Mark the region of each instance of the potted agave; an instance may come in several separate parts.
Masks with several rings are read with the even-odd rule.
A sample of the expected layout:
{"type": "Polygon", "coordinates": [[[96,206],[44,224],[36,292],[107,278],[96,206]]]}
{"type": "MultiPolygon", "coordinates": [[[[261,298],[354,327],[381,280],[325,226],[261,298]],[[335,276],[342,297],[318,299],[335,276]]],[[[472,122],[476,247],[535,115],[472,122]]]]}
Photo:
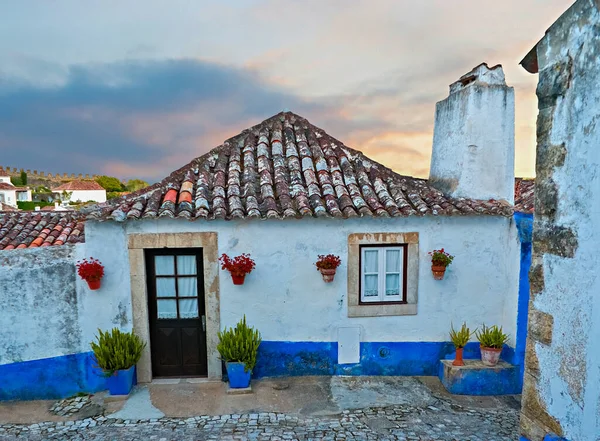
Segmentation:
{"type": "Polygon", "coordinates": [[[450,338],[455,347],[456,351],[455,359],[452,364],[455,366],[464,366],[463,356],[463,352],[464,348],[470,339],[473,334],[470,330],[466,325],[466,323],[463,323],[461,329],[456,331],[451,324],[450,338]]]}
{"type": "Polygon", "coordinates": [[[234,285],[241,285],[244,283],[245,277],[248,274],[255,268],[255,263],[249,254],[243,254],[232,259],[226,254],[224,254],[219,258],[222,270],[227,270],[230,272],[232,279],[234,285]]]}
{"type": "Polygon", "coordinates": [[[503,333],[502,327],[498,328],[497,326],[486,327],[484,324],[481,331],[477,333],[477,337],[480,343],[481,355],[482,364],[489,366],[495,366],[498,362],[504,345],[508,339],[508,335],[503,333]]]}
{"type": "Polygon", "coordinates": [[[336,269],[340,266],[341,260],[338,256],[331,254],[326,255],[318,255],[318,259],[316,263],[317,270],[321,272],[324,281],[328,283],[332,282],[336,273],[336,269]]]}
{"type": "Polygon", "coordinates": [[[88,283],[90,290],[98,290],[101,286],[101,280],[104,274],[104,267],[99,260],[93,258],[89,258],[89,261],[87,258],[77,262],[76,266],[77,266],[78,275],[88,283]]]}
{"type": "Polygon", "coordinates": [[[99,333],[95,341],[91,343],[94,358],[97,365],[104,373],[107,378],[107,385],[111,395],[127,395],[131,391],[135,370],[135,366],[139,360],[146,345],[138,336],[131,332],[123,332],[114,327],[111,331],[104,332],[99,329],[99,333]]]}
{"type": "Polygon", "coordinates": [[[453,262],[454,256],[450,255],[449,253],[445,252],[444,248],[440,248],[442,249],[430,251],[429,254],[431,257],[432,265],[431,269],[435,280],[443,280],[445,272],[447,267],[453,262]]]}
{"type": "Polygon", "coordinates": [[[259,332],[246,324],[246,318],[244,314],[243,319],[238,322],[235,328],[230,328],[218,333],[219,341],[217,349],[226,364],[226,367],[230,388],[249,388],[252,371],[256,364],[257,354],[258,348],[262,340],[259,332]]]}

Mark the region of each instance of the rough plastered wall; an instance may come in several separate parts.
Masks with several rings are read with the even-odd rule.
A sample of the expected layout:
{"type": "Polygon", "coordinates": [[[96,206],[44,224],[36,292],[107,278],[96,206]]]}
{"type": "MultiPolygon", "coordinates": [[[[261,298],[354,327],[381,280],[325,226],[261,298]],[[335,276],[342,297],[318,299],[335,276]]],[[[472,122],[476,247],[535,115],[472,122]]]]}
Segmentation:
{"type": "Polygon", "coordinates": [[[537,92],[539,103],[535,217],[533,239],[533,261],[530,275],[531,291],[529,339],[527,345],[521,426],[522,434],[532,441],[540,440],[549,432],[577,441],[597,441],[600,435],[600,349],[598,345],[600,333],[600,279],[598,275],[598,251],[600,244],[600,73],[600,16],[598,1],[579,0],[552,26],[538,46],[539,81],[537,92]]]}
{"type": "Polygon", "coordinates": [[[342,221],[309,219],[282,221],[224,221],[194,222],[164,219],[129,222],[125,224],[88,222],[86,226],[86,239],[88,246],[97,247],[96,242],[114,237],[115,244],[97,246],[106,249],[105,260],[112,274],[114,290],[108,295],[123,298],[129,294],[128,274],[113,267],[126,267],[127,252],[126,241],[121,236],[123,227],[129,233],[217,232],[219,252],[233,255],[250,252],[258,265],[242,286],[234,286],[228,273],[219,271],[221,327],[234,325],[245,313],[249,322],[258,326],[265,340],[288,341],[337,341],[338,326],[361,326],[361,341],[446,341],[451,322],[459,323],[465,320],[474,327],[482,323],[503,325],[511,335],[511,344],[514,348],[519,267],[519,245],[514,221],[509,218],[479,217],[380,219],[359,219],[342,221]],[[347,260],[349,234],[362,232],[419,232],[419,294],[417,315],[370,318],[347,318],[347,260]],[[443,247],[456,256],[443,281],[435,281],[431,274],[428,250],[443,247]],[[339,254],[343,261],[332,284],[325,284],[314,265],[318,254],[339,254]]]}
{"type": "Polygon", "coordinates": [[[105,330],[114,327],[131,330],[131,303],[128,291],[128,260],[120,261],[113,251],[116,246],[123,246],[124,234],[121,228],[122,238],[116,234],[106,237],[94,237],[93,231],[85,234],[92,239],[90,243],[19,250],[0,251],[0,360],[0,400],[15,399],[58,398],[72,395],[81,391],[90,392],[103,389],[105,380],[94,371],[92,361],[89,355],[90,343],[95,337],[98,327],[105,330]],[[76,273],[76,261],[91,256],[98,258],[105,264],[105,274],[101,290],[91,291],[76,273]]]}
{"type": "Polygon", "coordinates": [[[514,201],[514,127],[515,123],[514,110],[514,89],[506,85],[503,69],[500,65],[489,68],[485,63],[478,66],[451,85],[449,97],[436,104],[433,146],[430,173],[430,183],[446,193],[454,196],[481,199],[494,199],[514,201]]]}

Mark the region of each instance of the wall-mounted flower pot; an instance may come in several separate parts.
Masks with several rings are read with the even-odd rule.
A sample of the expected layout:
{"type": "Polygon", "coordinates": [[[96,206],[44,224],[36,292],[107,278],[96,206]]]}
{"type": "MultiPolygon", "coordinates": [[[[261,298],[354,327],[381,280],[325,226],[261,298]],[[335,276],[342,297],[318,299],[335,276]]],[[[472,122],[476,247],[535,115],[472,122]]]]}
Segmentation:
{"type": "Polygon", "coordinates": [[[453,366],[464,366],[463,356],[463,352],[464,348],[456,348],[455,360],[452,362],[453,366]]]}
{"type": "Polygon", "coordinates": [[[237,275],[231,274],[232,280],[234,285],[243,285],[244,283],[245,278],[245,274],[241,275],[237,275]]]}
{"type": "Polygon", "coordinates": [[[321,272],[324,281],[327,283],[333,282],[336,273],[336,269],[322,269],[322,268],[318,270],[321,272]]]}
{"type": "Polygon", "coordinates": [[[499,361],[500,355],[503,349],[481,347],[481,359],[483,364],[487,366],[496,366],[499,361]]]}
{"type": "Polygon", "coordinates": [[[107,380],[107,384],[109,391],[111,395],[127,395],[131,391],[133,384],[133,379],[135,370],[135,366],[133,366],[126,370],[118,370],[113,373],[107,380]]]}
{"type": "Polygon", "coordinates": [[[441,280],[443,279],[445,274],[446,268],[445,266],[436,266],[432,265],[431,269],[432,269],[433,276],[435,280],[441,280]]]}
{"type": "Polygon", "coordinates": [[[227,372],[229,383],[230,388],[248,388],[250,384],[251,378],[251,371],[245,371],[245,363],[241,362],[227,362],[226,365],[227,372]]]}
{"type": "Polygon", "coordinates": [[[98,290],[101,286],[101,280],[99,279],[97,280],[86,280],[88,284],[89,289],[92,290],[98,290]]]}

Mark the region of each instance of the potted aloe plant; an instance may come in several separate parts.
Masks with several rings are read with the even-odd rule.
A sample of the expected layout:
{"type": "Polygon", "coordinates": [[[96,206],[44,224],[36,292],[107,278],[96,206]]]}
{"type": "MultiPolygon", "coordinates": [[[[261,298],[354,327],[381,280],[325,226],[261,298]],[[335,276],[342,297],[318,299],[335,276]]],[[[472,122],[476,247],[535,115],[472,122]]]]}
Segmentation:
{"type": "Polygon", "coordinates": [[[101,280],[104,274],[104,267],[99,260],[93,258],[89,258],[89,260],[86,258],[76,263],[77,270],[79,276],[87,282],[90,290],[96,290],[100,288],[101,284],[101,280]]]}
{"type": "Polygon", "coordinates": [[[232,279],[234,285],[241,285],[244,283],[245,277],[248,274],[255,268],[255,263],[249,254],[243,254],[232,259],[227,254],[223,254],[219,259],[221,263],[222,270],[227,270],[230,272],[232,279]]]}
{"type": "Polygon", "coordinates": [[[498,362],[504,345],[508,340],[508,335],[503,333],[502,327],[498,328],[496,325],[489,327],[483,325],[481,331],[477,332],[477,337],[480,343],[481,355],[482,364],[489,366],[495,366],[498,362]]]}
{"type": "Polygon", "coordinates": [[[226,329],[218,334],[219,340],[217,347],[222,359],[226,362],[226,367],[230,388],[249,388],[252,371],[256,364],[257,354],[258,348],[262,340],[259,332],[253,328],[247,326],[245,314],[243,319],[238,322],[235,328],[226,329]]]}
{"type": "Polygon", "coordinates": [[[97,367],[101,368],[107,378],[107,384],[111,395],[127,395],[132,389],[135,366],[139,360],[146,345],[139,337],[132,332],[123,332],[114,327],[111,331],[102,332],[99,328],[96,340],[91,345],[97,367]]]}
{"type": "Polygon", "coordinates": [[[452,262],[455,257],[444,251],[444,248],[440,248],[442,249],[430,251],[429,254],[431,257],[432,267],[431,267],[433,275],[435,280],[443,280],[446,269],[452,262]]]}
{"type": "Polygon", "coordinates": [[[318,255],[318,259],[316,263],[317,270],[321,272],[323,279],[327,284],[333,281],[335,276],[337,267],[339,267],[341,263],[341,259],[337,256],[332,254],[326,255],[318,255]]]}
{"type": "Polygon", "coordinates": [[[463,356],[463,352],[464,348],[470,339],[473,334],[470,330],[466,325],[466,323],[463,323],[461,329],[456,331],[451,324],[450,336],[451,340],[455,347],[456,351],[455,359],[453,362],[453,366],[464,366],[463,356]]]}

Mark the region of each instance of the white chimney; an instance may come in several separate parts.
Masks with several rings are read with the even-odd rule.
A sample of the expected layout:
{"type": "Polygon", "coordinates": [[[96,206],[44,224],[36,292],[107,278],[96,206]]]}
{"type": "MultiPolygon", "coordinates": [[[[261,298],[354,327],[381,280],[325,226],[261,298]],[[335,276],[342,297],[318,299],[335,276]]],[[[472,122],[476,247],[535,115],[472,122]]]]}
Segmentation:
{"type": "Polygon", "coordinates": [[[35,206],[34,209],[34,211],[40,211],[40,206],[35,206]]]}
{"type": "Polygon", "coordinates": [[[492,199],[514,202],[514,122],[514,89],[506,85],[503,69],[500,65],[489,68],[484,62],[451,85],[449,97],[436,104],[436,109],[432,155],[429,180],[432,185],[447,195],[487,200],[492,199]]]}

